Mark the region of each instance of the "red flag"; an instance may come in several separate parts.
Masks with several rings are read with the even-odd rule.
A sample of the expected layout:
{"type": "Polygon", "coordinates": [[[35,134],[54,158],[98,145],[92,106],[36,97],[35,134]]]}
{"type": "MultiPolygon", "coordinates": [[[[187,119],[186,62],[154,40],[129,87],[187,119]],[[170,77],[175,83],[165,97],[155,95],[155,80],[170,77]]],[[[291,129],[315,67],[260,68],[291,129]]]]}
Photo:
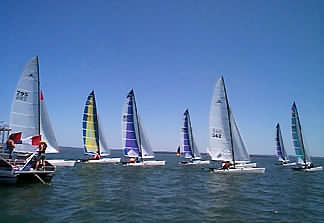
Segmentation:
{"type": "Polygon", "coordinates": [[[17,132],[19,133],[13,133],[9,136],[12,137],[15,143],[19,143],[17,142],[21,141],[22,132],[17,132]]]}
{"type": "Polygon", "coordinates": [[[39,136],[34,136],[28,137],[24,139],[21,140],[22,144],[28,144],[33,146],[37,146],[40,145],[41,137],[41,135],[37,135],[39,136]]]}
{"type": "Polygon", "coordinates": [[[44,100],[43,94],[41,90],[40,95],[40,99],[41,101],[44,100]]]}

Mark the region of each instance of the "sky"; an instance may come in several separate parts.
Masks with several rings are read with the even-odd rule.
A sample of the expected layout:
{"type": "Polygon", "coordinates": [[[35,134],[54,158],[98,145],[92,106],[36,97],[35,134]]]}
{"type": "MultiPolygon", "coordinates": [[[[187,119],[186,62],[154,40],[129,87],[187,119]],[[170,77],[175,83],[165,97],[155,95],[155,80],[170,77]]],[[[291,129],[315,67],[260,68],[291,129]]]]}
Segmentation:
{"type": "Polygon", "coordinates": [[[1,103],[0,120],[8,121],[13,94],[24,66],[33,56],[39,55],[41,83],[49,114],[59,145],[65,146],[82,147],[81,123],[84,104],[90,91],[95,90],[99,115],[109,144],[113,148],[121,148],[121,115],[124,102],[130,89],[134,89],[139,113],[154,151],[175,151],[180,142],[180,131],[184,110],[188,107],[191,117],[194,137],[201,151],[205,152],[208,145],[208,121],[211,98],[217,80],[223,75],[225,80],[230,105],[243,138],[250,154],[275,154],[275,124],[280,123],[286,149],[289,154],[294,154],[292,145],[290,124],[292,102],[296,101],[306,140],[313,156],[324,156],[323,128],[324,124],[324,65],[323,26],[324,1],[301,1],[290,0],[280,1],[250,0],[246,1],[188,0],[177,0],[153,1],[149,0],[73,1],[14,1],[6,0],[1,2],[0,13],[0,72],[1,82],[0,99],[1,103]]]}

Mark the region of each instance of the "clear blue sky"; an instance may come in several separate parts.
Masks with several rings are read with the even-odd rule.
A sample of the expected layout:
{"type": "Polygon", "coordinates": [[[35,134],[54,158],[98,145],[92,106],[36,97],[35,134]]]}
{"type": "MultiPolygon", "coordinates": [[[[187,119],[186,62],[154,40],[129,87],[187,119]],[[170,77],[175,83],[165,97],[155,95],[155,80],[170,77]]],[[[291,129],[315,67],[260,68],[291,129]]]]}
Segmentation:
{"type": "Polygon", "coordinates": [[[165,150],[174,151],[180,142],[180,128],[185,108],[189,108],[195,136],[201,151],[205,152],[208,141],[208,119],[211,97],[215,85],[220,76],[224,75],[231,107],[250,154],[275,154],[274,135],[276,122],[280,122],[286,146],[289,154],[293,154],[290,129],[291,105],[295,99],[301,118],[302,124],[312,155],[324,155],[323,127],[324,123],[324,72],[323,21],[324,1],[258,1],[203,1],[179,0],[153,1],[149,0],[78,1],[31,1],[1,1],[0,14],[1,41],[0,46],[1,105],[0,120],[8,121],[11,103],[17,82],[25,64],[36,54],[40,57],[41,82],[49,113],[59,144],[67,146],[82,146],[81,121],[84,103],[90,91],[95,90],[99,112],[110,146],[121,147],[121,112],[125,97],[130,89],[134,88],[140,114],[154,150],[165,150]]]}

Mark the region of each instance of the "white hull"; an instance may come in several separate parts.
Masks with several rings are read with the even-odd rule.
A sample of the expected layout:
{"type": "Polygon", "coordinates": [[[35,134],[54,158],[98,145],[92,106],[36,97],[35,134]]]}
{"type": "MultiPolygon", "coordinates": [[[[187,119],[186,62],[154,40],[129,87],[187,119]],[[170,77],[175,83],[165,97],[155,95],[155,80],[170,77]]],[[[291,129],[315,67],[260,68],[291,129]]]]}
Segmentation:
{"type": "Polygon", "coordinates": [[[236,168],[234,169],[212,169],[212,172],[217,173],[225,174],[238,173],[263,173],[265,172],[265,168],[236,168]]]}
{"type": "Polygon", "coordinates": [[[164,161],[159,161],[153,160],[151,161],[146,161],[134,163],[126,163],[125,166],[164,166],[166,162],[164,161]]]}
{"type": "Polygon", "coordinates": [[[296,165],[296,162],[292,162],[294,163],[285,163],[279,165],[286,166],[291,166],[296,165]]]}
{"type": "Polygon", "coordinates": [[[121,158],[102,158],[98,160],[88,160],[83,163],[120,163],[121,158]]]}
{"type": "Polygon", "coordinates": [[[305,169],[304,171],[309,172],[318,171],[322,171],[323,169],[323,167],[321,166],[317,167],[314,167],[309,169],[305,169]]]}
{"type": "Polygon", "coordinates": [[[210,164],[210,161],[208,160],[195,160],[191,162],[190,161],[188,162],[182,163],[180,164],[187,165],[205,165],[210,164]]]}
{"type": "Polygon", "coordinates": [[[256,167],[256,163],[239,163],[234,165],[236,166],[234,167],[239,168],[252,168],[256,167]]]}
{"type": "Polygon", "coordinates": [[[49,162],[53,165],[59,167],[73,167],[77,161],[73,160],[46,160],[49,162]]]}

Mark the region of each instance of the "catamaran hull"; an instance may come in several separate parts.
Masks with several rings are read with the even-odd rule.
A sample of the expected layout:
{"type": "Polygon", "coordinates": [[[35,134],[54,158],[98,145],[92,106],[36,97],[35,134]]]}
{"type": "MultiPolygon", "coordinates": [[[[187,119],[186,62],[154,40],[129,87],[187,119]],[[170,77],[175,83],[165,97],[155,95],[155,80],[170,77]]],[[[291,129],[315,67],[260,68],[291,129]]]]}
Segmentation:
{"type": "Polygon", "coordinates": [[[263,173],[265,172],[265,168],[243,168],[227,169],[222,169],[210,168],[213,173],[227,174],[244,173],[263,173]]]}
{"type": "Polygon", "coordinates": [[[280,164],[278,165],[285,166],[291,166],[296,165],[296,162],[292,163],[286,163],[280,164]]]}
{"type": "Polygon", "coordinates": [[[53,165],[57,167],[73,167],[77,161],[73,160],[46,160],[49,162],[53,165]]]}
{"type": "Polygon", "coordinates": [[[46,183],[50,183],[52,179],[52,178],[55,174],[55,171],[20,171],[14,173],[17,174],[17,183],[41,183],[45,182],[46,183]]]}
{"type": "Polygon", "coordinates": [[[5,184],[10,183],[24,183],[22,184],[29,183],[50,183],[52,179],[52,178],[55,174],[55,171],[0,171],[0,182],[5,184]]]}
{"type": "Polygon", "coordinates": [[[293,170],[300,171],[309,172],[322,171],[323,169],[323,167],[321,166],[317,167],[309,168],[303,168],[297,167],[293,168],[293,170]]]}
{"type": "Polygon", "coordinates": [[[181,162],[181,164],[186,165],[205,165],[210,164],[210,161],[208,160],[194,160],[196,161],[188,162],[181,162]]]}
{"type": "Polygon", "coordinates": [[[234,167],[239,168],[252,168],[256,167],[256,163],[239,163],[234,165],[236,166],[234,167]]]}
{"type": "Polygon", "coordinates": [[[89,160],[82,162],[85,163],[120,163],[121,158],[102,158],[98,160],[89,160]]]}
{"type": "Polygon", "coordinates": [[[155,161],[146,161],[134,163],[127,163],[123,165],[125,166],[164,166],[166,162],[167,161],[157,161],[153,160],[155,161]]]}

